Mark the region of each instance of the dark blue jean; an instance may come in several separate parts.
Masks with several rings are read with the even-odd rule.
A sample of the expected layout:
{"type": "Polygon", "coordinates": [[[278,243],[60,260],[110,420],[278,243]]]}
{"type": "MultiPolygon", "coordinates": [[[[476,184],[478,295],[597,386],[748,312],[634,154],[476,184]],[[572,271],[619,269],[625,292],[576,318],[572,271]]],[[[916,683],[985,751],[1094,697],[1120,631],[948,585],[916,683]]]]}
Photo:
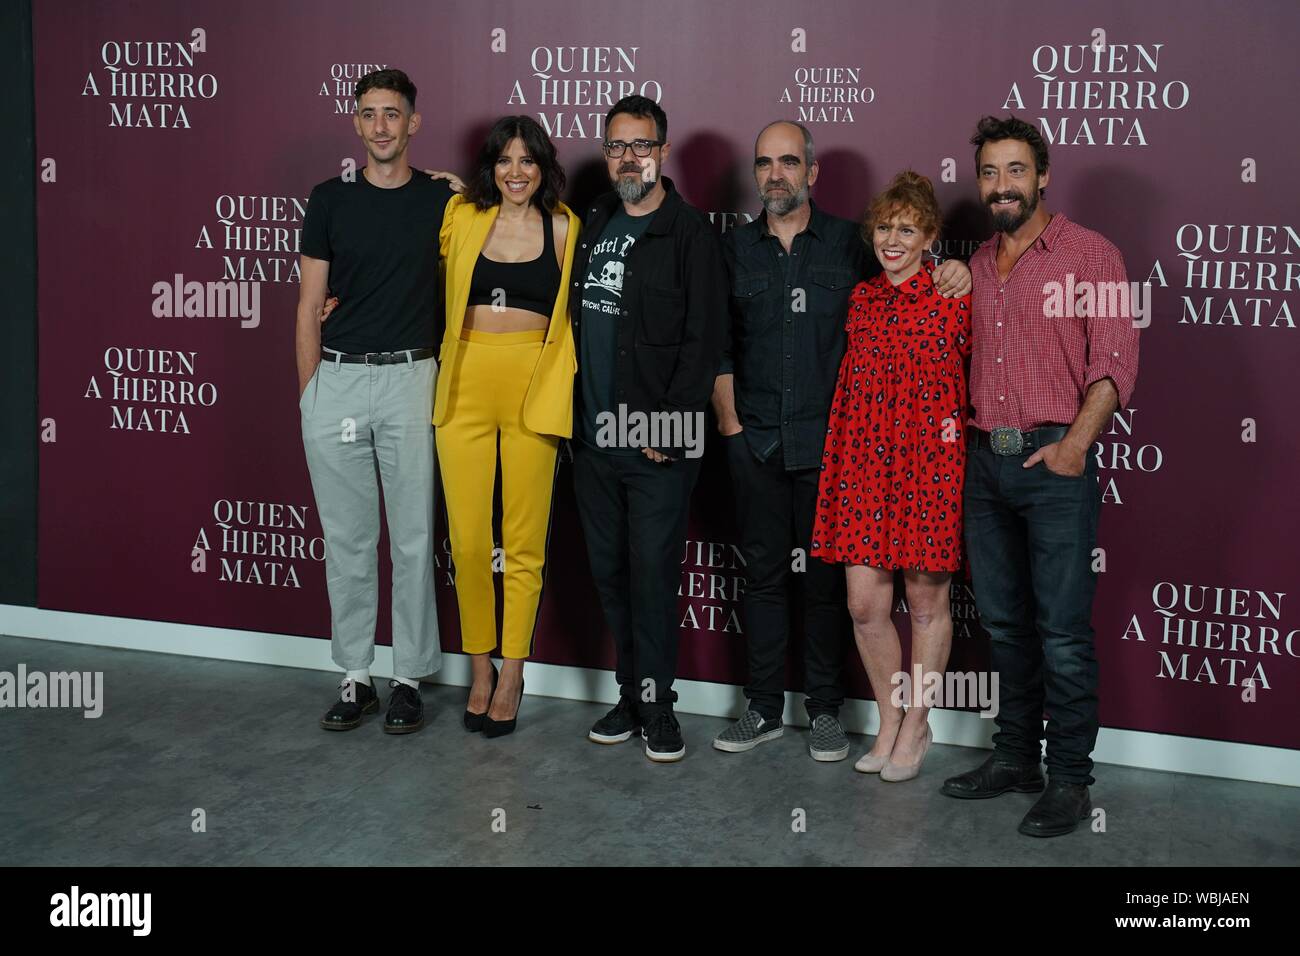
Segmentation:
{"type": "Polygon", "coordinates": [[[1088,455],[1084,475],[1069,478],[1052,473],[1041,461],[1028,470],[1022,466],[1029,455],[1002,456],[970,445],[964,492],[965,538],[980,622],[991,637],[991,668],[999,676],[997,730],[993,740],[996,755],[1020,763],[1038,763],[1041,754],[1042,720],[1046,715],[1047,771],[1054,781],[1092,784],[1092,754],[1098,730],[1098,673],[1091,616],[1097,574],[1092,569],[1101,499],[1095,456],[1088,455]]]}

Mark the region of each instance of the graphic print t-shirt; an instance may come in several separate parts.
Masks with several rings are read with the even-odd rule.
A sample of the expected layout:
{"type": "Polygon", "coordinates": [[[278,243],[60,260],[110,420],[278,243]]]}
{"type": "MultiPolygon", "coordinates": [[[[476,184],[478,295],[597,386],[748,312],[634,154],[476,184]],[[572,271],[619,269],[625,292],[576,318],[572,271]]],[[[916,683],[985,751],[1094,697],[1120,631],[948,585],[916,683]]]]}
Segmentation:
{"type": "MultiPolygon", "coordinates": [[[[582,317],[579,336],[580,397],[581,411],[578,437],[591,447],[597,447],[598,425],[595,417],[604,410],[618,415],[615,399],[615,373],[623,281],[626,259],[635,242],[643,236],[653,214],[636,217],[630,215],[620,206],[601,235],[593,250],[582,284],[582,317]]],[[[607,453],[633,455],[641,454],[639,449],[608,447],[599,449],[607,453]]]]}

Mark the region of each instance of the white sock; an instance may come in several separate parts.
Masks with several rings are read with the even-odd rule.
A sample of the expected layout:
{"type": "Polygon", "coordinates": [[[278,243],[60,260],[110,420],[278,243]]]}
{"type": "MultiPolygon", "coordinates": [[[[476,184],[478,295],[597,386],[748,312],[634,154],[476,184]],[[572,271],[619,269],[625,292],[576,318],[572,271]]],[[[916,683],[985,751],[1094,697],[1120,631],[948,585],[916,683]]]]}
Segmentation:
{"type": "Polygon", "coordinates": [[[361,683],[370,686],[371,680],[368,668],[357,670],[348,670],[346,673],[346,679],[357,683],[361,683]]]}
{"type": "Polygon", "coordinates": [[[418,690],[418,681],[415,679],[397,676],[395,675],[393,679],[400,683],[412,688],[418,690]]]}

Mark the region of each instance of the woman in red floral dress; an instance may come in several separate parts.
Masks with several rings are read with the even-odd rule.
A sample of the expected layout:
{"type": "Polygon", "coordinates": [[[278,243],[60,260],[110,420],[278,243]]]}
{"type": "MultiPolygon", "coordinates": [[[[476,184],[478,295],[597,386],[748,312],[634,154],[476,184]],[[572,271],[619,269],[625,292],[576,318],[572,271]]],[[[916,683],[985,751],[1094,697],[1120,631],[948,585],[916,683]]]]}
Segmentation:
{"type": "Polygon", "coordinates": [[[937,236],[942,218],[928,178],[907,170],[872,202],[863,231],[885,271],[857,287],[851,297],[846,327],[849,338],[828,423],[810,554],[829,562],[844,563],[855,639],[879,708],[881,726],[873,747],[855,767],[894,782],[916,777],[931,739],[921,686],[911,686],[910,709],[896,705],[894,674],[903,671],[899,637],[891,618],[895,571],[902,569],[912,626],[912,667],[905,671],[912,682],[918,665],[923,675],[943,674],[951,645],[950,586],[952,573],[960,568],[967,395],[964,362],[970,351],[970,297],[942,298],[935,290],[925,252],[937,236]]]}

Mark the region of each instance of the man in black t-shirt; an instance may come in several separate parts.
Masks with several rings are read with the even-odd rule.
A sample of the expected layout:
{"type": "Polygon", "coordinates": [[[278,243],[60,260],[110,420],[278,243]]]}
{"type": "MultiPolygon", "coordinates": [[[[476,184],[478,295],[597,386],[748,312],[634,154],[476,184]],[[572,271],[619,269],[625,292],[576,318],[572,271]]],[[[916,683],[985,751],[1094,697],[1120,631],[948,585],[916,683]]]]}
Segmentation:
{"type": "Polygon", "coordinates": [[[326,572],[331,609],[333,661],[347,672],[339,699],[320,721],[325,730],[351,730],[380,705],[371,681],[378,591],[379,485],[381,480],[392,558],[392,688],[384,731],[407,734],[424,726],[417,679],[437,670],[441,660],[433,587],[434,493],[434,448],[431,411],[437,371],[433,344],[441,340],[438,282],[439,229],[451,191],[446,182],[414,174],[406,155],[409,137],[420,129],[413,83],[399,70],[382,70],[364,76],[357,84],[354,126],[369,153],[363,170],[321,183],[311,192],[301,236],[301,288],[297,314],[297,361],[304,446],[326,545],[326,572]],[[320,316],[327,294],[339,301],[322,327],[320,316]]]}

